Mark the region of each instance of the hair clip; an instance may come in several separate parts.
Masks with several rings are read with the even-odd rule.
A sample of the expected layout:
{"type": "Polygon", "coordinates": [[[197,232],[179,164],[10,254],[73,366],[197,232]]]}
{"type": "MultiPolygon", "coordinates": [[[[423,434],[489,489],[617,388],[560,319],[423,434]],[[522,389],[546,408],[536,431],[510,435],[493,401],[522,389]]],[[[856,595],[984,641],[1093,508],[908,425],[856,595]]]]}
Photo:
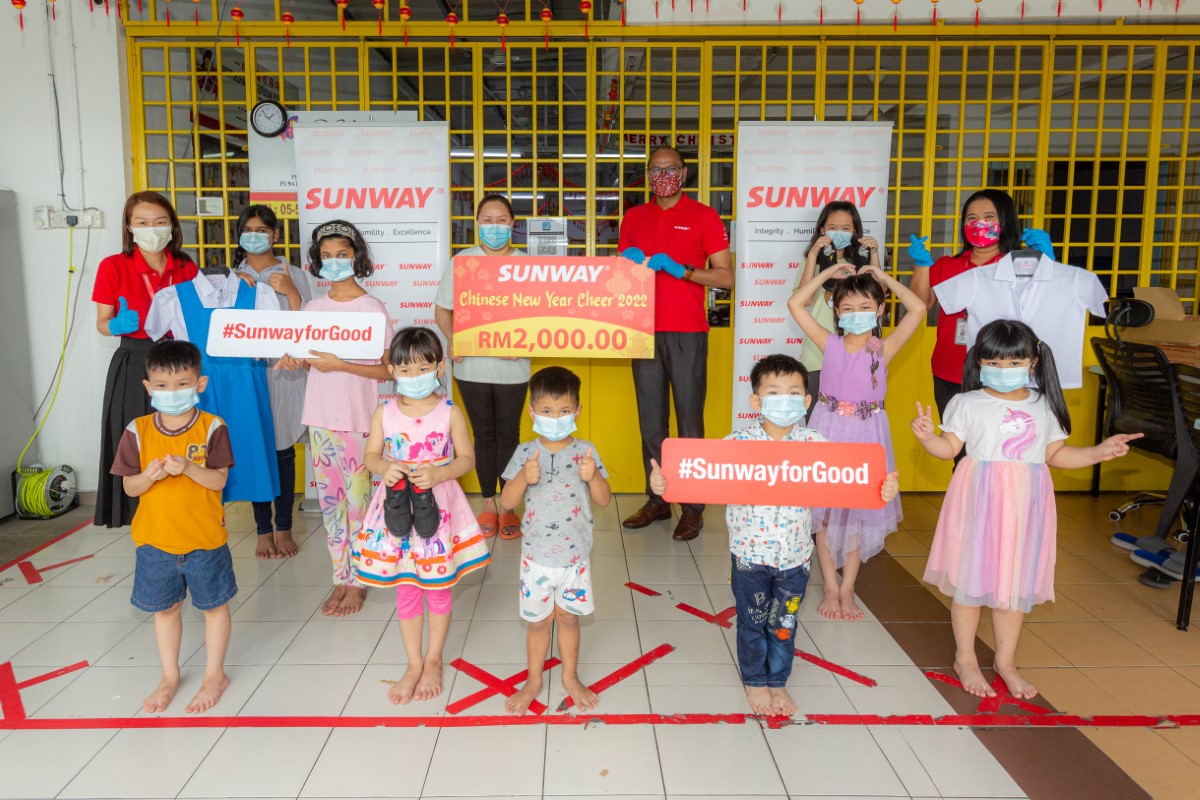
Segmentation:
{"type": "Polygon", "coordinates": [[[316,241],[333,236],[339,236],[347,238],[352,242],[358,242],[358,235],[356,230],[350,226],[343,224],[334,222],[319,226],[314,232],[314,241],[316,241]]]}

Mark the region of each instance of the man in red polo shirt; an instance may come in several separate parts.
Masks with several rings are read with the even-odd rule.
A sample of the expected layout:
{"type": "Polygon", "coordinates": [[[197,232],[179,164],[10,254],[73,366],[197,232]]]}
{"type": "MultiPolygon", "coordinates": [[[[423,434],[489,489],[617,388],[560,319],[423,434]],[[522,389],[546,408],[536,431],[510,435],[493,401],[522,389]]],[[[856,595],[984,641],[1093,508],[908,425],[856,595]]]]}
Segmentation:
{"type": "MultiPolygon", "coordinates": [[[[670,506],[649,489],[650,460],[662,461],[662,444],[669,430],[669,392],[674,399],[679,437],[704,438],[704,409],[707,381],[708,327],[705,300],[706,286],[727,289],[733,286],[733,267],[727,231],[717,212],[683,194],[682,187],[688,174],[681,153],[673,147],[659,147],[650,154],[646,177],[655,200],[627,210],[621,223],[618,246],[621,255],[656,271],[655,358],[632,361],[649,501],[622,524],[627,528],[642,528],[654,521],[671,518],[670,506]]],[[[696,538],[702,526],[702,505],[683,505],[681,517],[672,537],[679,542],[696,538]]]]}

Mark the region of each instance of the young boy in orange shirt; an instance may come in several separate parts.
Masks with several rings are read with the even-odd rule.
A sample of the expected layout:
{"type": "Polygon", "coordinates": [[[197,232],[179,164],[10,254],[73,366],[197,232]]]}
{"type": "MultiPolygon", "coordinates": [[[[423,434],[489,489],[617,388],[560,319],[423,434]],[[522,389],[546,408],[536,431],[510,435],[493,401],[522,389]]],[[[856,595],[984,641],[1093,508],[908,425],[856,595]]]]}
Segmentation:
{"type": "Polygon", "coordinates": [[[208,379],[201,375],[201,353],[193,343],[169,340],[156,343],[147,354],[147,378],[144,382],[156,413],[134,419],[123,433],[111,472],[122,477],[126,494],[140,498],[132,523],[132,537],[137,548],[132,604],[140,610],[154,613],[155,635],[163,672],[159,686],[143,703],[144,710],[151,713],[166,711],[180,684],[179,655],[182,627],[182,603],[190,590],[193,604],[205,617],[206,665],[202,686],[185,710],[190,713],[202,712],[214,706],[230,681],[222,668],[230,634],[229,602],[237,591],[220,496],[233,460],[228,432],[222,419],[195,408],[208,379]]]}

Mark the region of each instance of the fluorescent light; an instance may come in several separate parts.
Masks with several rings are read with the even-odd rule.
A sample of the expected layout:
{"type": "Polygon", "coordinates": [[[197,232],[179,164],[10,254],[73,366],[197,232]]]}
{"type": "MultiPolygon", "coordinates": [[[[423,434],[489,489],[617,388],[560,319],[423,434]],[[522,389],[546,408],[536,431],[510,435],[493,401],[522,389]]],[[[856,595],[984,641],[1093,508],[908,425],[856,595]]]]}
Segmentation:
{"type": "MultiPolygon", "coordinates": [[[[484,150],[483,156],[489,158],[519,158],[523,157],[523,153],[518,151],[511,153],[507,151],[488,151],[484,150]]],[[[472,150],[453,150],[452,148],[450,155],[456,158],[464,158],[473,157],[476,153],[472,150]]]]}

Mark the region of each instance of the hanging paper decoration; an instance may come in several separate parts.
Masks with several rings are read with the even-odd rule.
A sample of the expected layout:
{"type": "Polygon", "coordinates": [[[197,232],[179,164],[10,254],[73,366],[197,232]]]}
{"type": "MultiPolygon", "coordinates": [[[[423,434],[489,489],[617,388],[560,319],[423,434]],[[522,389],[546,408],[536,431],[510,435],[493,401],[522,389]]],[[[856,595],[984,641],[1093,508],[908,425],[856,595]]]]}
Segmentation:
{"type": "Polygon", "coordinates": [[[455,36],[454,31],[455,27],[459,22],[458,14],[451,12],[446,15],[446,22],[450,28],[450,47],[453,52],[455,43],[455,36]]]}
{"type": "Polygon", "coordinates": [[[819,7],[819,24],[823,26],[824,11],[823,4],[823,0],[820,0],[819,7]]]}
{"type": "Polygon", "coordinates": [[[346,28],[345,11],[349,4],[350,0],[336,0],[336,5],[338,9],[338,14],[343,32],[346,28]]]}
{"type": "Polygon", "coordinates": [[[932,24],[936,26],[937,20],[937,4],[940,0],[931,0],[933,7],[932,24]]]}
{"type": "Polygon", "coordinates": [[[500,13],[498,16],[496,21],[502,32],[502,37],[501,41],[502,51],[506,51],[506,27],[510,24],[510,20],[506,13],[500,13]]]}
{"type": "Polygon", "coordinates": [[[194,16],[195,24],[198,28],[199,24],[199,11],[198,11],[201,1],[202,0],[192,0],[194,5],[194,16]]]}
{"type": "Polygon", "coordinates": [[[584,14],[585,30],[585,38],[589,37],[588,28],[593,5],[591,0],[580,0],[579,5],[580,12],[584,14]]]}
{"type": "Polygon", "coordinates": [[[231,17],[235,23],[235,45],[240,47],[240,34],[239,23],[244,17],[244,13],[240,8],[235,6],[230,12],[231,17]]]}
{"type": "Polygon", "coordinates": [[[49,0],[50,5],[52,13],[52,21],[56,21],[56,0],[49,0]]]}
{"type": "MultiPolygon", "coordinates": [[[[169,27],[171,23],[170,10],[170,0],[165,0],[165,17],[166,25],[169,27]]],[[[141,4],[140,0],[139,1],[139,12],[141,12],[141,4]]]]}
{"type": "Polygon", "coordinates": [[[548,6],[543,6],[540,15],[541,20],[545,23],[545,49],[548,53],[549,47],[549,23],[553,17],[553,13],[548,6]]]}
{"type": "Polygon", "coordinates": [[[373,6],[377,9],[378,19],[378,32],[381,37],[382,35],[383,11],[386,1],[387,0],[371,0],[373,6]]]}
{"type": "Polygon", "coordinates": [[[20,30],[23,31],[23,10],[27,4],[26,0],[12,0],[12,5],[18,10],[19,16],[19,22],[20,30]]]}
{"type": "Polygon", "coordinates": [[[983,0],[974,0],[976,5],[975,12],[974,26],[977,28],[979,25],[979,20],[980,16],[979,5],[983,0]]]}
{"type": "Polygon", "coordinates": [[[856,25],[861,25],[861,6],[864,0],[854,0],[856,7],[856,25]]]}
{"type": "Polygon", "coordinates": [[[626,15],[625,8],[627,0],[617,0],[621,7],[621,24],[624,28],[626,24],[626,15]]]}
{"type": "Polygon", "coordinates": [[[408,5],[408,0],[401,0],[401,4],[399,10],[399,15],[403,23],[403,35],[405,48],[408,46],[407,22],[412,17],[412,12],[408,5]]]}
{"type": "Polygon", "coordinates": [[[898,6],[901,0],[891,0],[894,7],[893,16],[893,27],[894,33],[898,28],[898,6]]]}
{"type": "Polygon", "coordinates": [[[778,6],[777,17],[779,22],[782,23],[782,0],[780,0],[778,6]]]}
{"type": "Polygon", "coordinates": [[[294,15],[289,11],[284,11],[281,15],[281,20],[285,27],[285,33],[287,45],[290,49],[290,27],[295,21],[294,15]]]}

